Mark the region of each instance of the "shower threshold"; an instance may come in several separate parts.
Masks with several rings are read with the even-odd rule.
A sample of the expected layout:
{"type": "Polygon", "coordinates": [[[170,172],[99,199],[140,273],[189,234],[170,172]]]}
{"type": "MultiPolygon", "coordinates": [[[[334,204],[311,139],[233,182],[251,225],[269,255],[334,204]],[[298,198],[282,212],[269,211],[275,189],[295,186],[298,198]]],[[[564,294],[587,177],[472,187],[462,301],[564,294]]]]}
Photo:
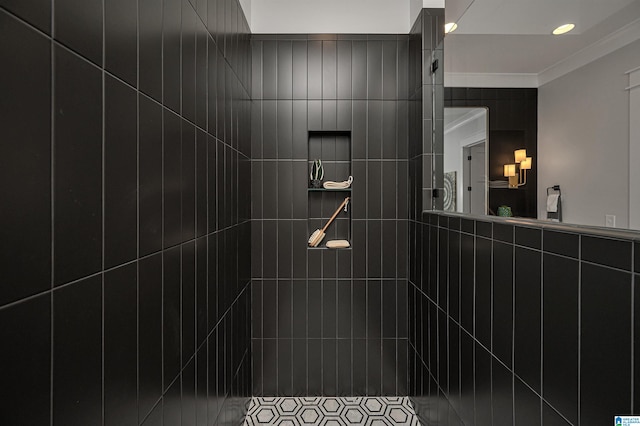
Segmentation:
{"type": "Polygon", "coordinates": [[[408,397],[254,397],[251,401],[244,425],[248,426],[267,425],[295,426],[302,425],[350,426],[355,425],[370,426],[385,426],[396,425],[421,426],[412,405],[408,397]]]}

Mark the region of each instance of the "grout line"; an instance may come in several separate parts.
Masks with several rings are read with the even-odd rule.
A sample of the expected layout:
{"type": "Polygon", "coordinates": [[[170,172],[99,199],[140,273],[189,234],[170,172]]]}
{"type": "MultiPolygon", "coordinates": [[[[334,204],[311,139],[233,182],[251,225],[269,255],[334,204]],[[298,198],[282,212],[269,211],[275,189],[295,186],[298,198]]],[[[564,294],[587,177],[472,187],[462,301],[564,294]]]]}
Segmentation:
{"type": "MultiPolygon", "coordinates": [[[[105,218],[106,184],[106,98],[106,78],[105,74],[106,64],[106,7],[105,0],[102,0],[102,47],[102,63],[99,67],[101,74],[101,100],[102,104],[101,117],[102,132],[101,173],[101,232],[101,271],[105,270],[105,259],[106,255],[105,248],[105,218]]],[[[104,426],[105,422],[105,278],[105,274],[101,272],[101,330],[101,394],[101,424],[104,426]]]]}
{"type": "Polygon", "coordinates": [[[578,346],[577,383],[577,414],[578,424],[581,424],[581,377],[582,367],[581,363],[582,339],[582,326],[581,322],[582,312],[582,264],[582,235],[579,235],[578,254],[578,316],[577,320],[578,326],[578,346]]]}
{"type": "Polygon", "coordinates": [[[512,292],[512,306],[511,319],[512,323],[511,346],[511,368],[509,369],[511,374],[512,411],[512,424],[516,425],[515,421],[516,417],[515,408],[515,343],[516,304],[516,254],[516,248],[515,244],[512,248],[512,278],[511,282],[512,292]]]}
{"type": "MultiPolygon", "coordinates": [[[[50,275],[50,292],[55,287],[55,151],[56,143],[55,132],[55,91],[56,87],[55,82],[55,54],[53,37],[55,37],[55,0],[52,0],[50,9],[51,37],[49,37],[50,69],[50,85],[51,90],[50,101],[50,138],[51,142],[50,155],[50,214],[51,218],[50,225],[51,256],[50,275]]],[[[53,426],[54,422],[54,379],[55,357],[55,307],[53,293],[50,296],[50,355],[49,412],[49,425],[53,426]]]]}
{"type": "Polygon", "coordinates": [[[635,321],[635,287],[636,281],[635,260],[635,248],[636,244],[632,244],[631,249],[632,272],[631,277],[631,322],[630,326],[631,332],[631,370],[630,374],[631,394],[631,414],[635,413],[635,409],[634,396],[635,392],[634,385],[635,372],[636,368],[635,361],[635,341],[634,337],[635,331],[634,325],[635,321]]]}
{"type": "MultiPolygon", "coordinates": [[[[540,361],[540,369],[539,373],[540,383],[540,394],[541,398],[540,409],[540,417],[542,422],[543,417],[544,399],[543,400],[544,392],[544,257],[544,253],[540,253],[540,320],[539,324],[540,328],[540,347],[539,351],[540,361]]],[[[542,242],[545,236],[541,236],[541,240],[542,242]]]]}
{"type": "Polygon", "coordinates": [[[139,93],[140,81],[140,20],[140,7],[139,2],[136,2],[136,66],[136,84],[137,88],[136,93],[136,152],[137,156],[136,161],[136,178],[137,182],[136,191],[136,241],[136,302],[136,418],[139,423],[140,419],[140,307],[140,279],[138,258],[140,260],[140,97],[139,93]]]}

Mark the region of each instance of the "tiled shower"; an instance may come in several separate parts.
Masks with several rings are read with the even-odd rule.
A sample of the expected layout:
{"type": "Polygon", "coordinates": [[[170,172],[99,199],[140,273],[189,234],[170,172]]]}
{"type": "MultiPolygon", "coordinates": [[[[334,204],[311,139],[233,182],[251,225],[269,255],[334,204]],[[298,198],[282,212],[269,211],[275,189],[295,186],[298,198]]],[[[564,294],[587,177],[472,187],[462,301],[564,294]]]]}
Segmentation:
{"type": "Polygon", "coordinates": [[[640,247],[636,234],[600,234],[584,229],[465,218],[443,214],[421,214],[440,202],[432,190],[442,186],[430,176],[440,168],[443,87],[442,66],[431,76],[434,59],[442,60],[442,9],[424,9],[410,34],[253,34],[237,0],[0,0],[0,58],[1,117],[0,170],[0,425],[229,425],[242,423],[248,410],[260,417],[255,401],[277,410],[337,413],[377,416],[384,402],[397,423],[411,406],[424,424],[469,425],[603,425],[612,415],[639,412],[638,326],[640,247]],[[351,201],[327,236],[349,239],[350,249],[307,248],[307,239],[347,196],[351,201]],[[317,194],[308,190],[309,162],[319,156],[327,160],[327,180],[355,179],[350,191],[317,194]]]}

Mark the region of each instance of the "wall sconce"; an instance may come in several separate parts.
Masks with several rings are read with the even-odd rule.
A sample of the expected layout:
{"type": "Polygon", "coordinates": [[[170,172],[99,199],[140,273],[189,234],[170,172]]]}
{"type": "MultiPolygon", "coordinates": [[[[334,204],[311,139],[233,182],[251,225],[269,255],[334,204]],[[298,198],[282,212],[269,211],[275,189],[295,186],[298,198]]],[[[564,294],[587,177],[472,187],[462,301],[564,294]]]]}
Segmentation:
{"type": "Polygon", "coordinates": [[[524,149],[520,149],[515,151],[514,152],[514,164],[504,164],[504,176],[509,178],[509,183],[508,187],[511,189],[515,189],[526,184],[526,172],[532,168],[532,157],[527,157],[526,150],[524,149]]]}

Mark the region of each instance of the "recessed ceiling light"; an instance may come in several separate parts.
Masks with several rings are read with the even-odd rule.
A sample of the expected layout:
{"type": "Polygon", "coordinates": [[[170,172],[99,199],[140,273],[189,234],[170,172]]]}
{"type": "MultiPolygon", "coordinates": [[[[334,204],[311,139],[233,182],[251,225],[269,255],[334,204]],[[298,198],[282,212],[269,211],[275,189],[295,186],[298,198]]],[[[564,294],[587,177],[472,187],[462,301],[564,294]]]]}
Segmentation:
{"type": "Polygon", "coordinates": [[[558,27],[551,33],[554,35],[561,35],[567,33],[571,31],[575,28],[575,24],[571,23],[567,24],[565,24],[558,27]]]}
{"type": "Polygon", "coordinates": [[[451,33],[455,31],[456,30],[458,26],[455,22],[453,22],[445,24],[445,34],[451,33]]]}

